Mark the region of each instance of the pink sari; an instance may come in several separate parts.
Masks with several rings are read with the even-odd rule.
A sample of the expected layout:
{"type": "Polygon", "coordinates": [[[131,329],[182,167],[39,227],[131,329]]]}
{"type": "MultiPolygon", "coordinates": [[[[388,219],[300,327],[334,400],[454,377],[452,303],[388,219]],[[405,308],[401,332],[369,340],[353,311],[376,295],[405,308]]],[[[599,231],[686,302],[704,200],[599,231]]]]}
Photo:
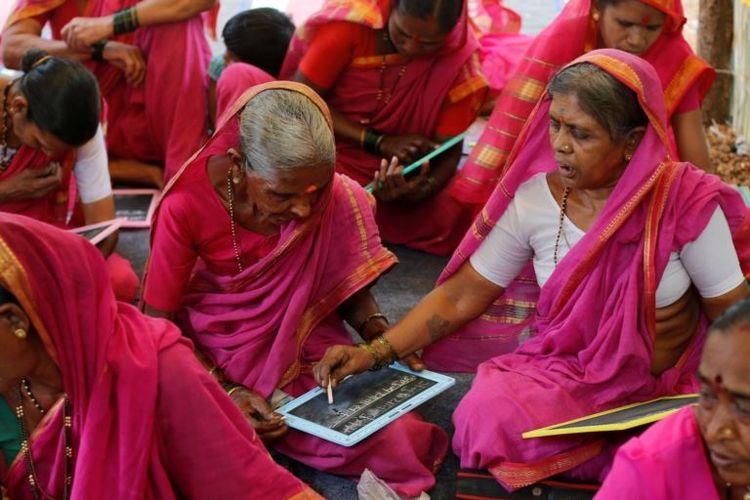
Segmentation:
{"type": "MultiPolygon", "coordinates": [[[[142,51],[147,64],[145,82],[138,88],[126,83],[122,72],[110,63],[85,62],[97,77],[108,108],[107,142],[110,153],[123,158],[165,164],[165,178],[171,177],[177,169],[207,137],[207,115],[206,92],[209,80],[205,70],[211,58],[201,15],[185,21],[141,28],[135,32],[114,38],[118,41],[136,46],[142,51]]],[[[24,19],[36,18],[42,22],[49,21],[54,38],[59,39],[61,29],[75,16],[99,17],[109,15],[122,8],[136,4],[138,0],[90,0],[84,13],[79,12],[76,0],[20,0],[6,27],[24,19]]]]}
{"type": "MultiPolygon", "coordinates": [[[[63,172],[61,188],[42,198],[32,199],[0,203],[0,212],[8,212],[26,216],[61,227],[72,227],[83,225],[79,205],[76,199],[75,181],[72,172],[76,157],[75,151],[71,150],[56,160],[43,153],[23,145],[17,152],[8,168],[0,174],[0,181],[19,174],[25,170],[45,168],[53,161],[60,161],[63,172]]],[[[107,267],[117,299],[131,303],[135,300],[140,281],[128,261],[115,252],[107,258],[107,267]]]]}
{"type": "Polygon", "coordinates": [[[231,106],[235,102],[249,89],[254,86],[273,81],[274,77],[261,69],[250,64],[239,62],[234,62],[225,68],[222,72],[216,84],[216,99],[217,103],[216,112],[217,117],[223,115],[231,106]]]}
{"type": "MultiPolygon", "coordinates": [[[[441,105],[448,97],[455,103],[487,86],[478,64],[478,43],[469,27],[465,11],[440,53],[432,57],[416,58],[407,63],[397,55],[355,58],[349,67],[341,73],[325,99],[328,104],[351,119],[388,135],[418,134],[428,138],[434,138],[441,105]],[[396,82],[391,99],[374,111],[382,82],[396,82]]],[[[449,196],[450,186],[433,197],[415,206],[382,203],[378,205],[376,218],[384,241],[438,254],[448,254],[455,248],[474,215],[474,208],[462,205],[449,196]]],[[[333,21],[346,21],[364,25],[374,30],[383,29],[390,14],[391,2],[387,0],[352,0],[344,2],[331,0],[325,3],[322,9],[310,18],[294,37],[281,72],[281,78],[292,78],[316,28],[333,21]]],[[[364,185],[371,181],[381,159],[346,141],[337,141],[337,170],[364,185]]]]}
{"type": "MultiPolygon", "coordinates": [[[[551,77],[561,67],[583,54],[599,47],[599,27],[592,17],[592,0],[570,0],[561,14],[541,33],[537,36],[528,49],[517,72],[508,84],[494,109],[490,121],[479,142],[457,178],[454,193],[460,200],[480,204],[484,203],[505,171],[508,159],[523,127],[551,77]]],[[[707,63],[695,55],[683,37],[682,30],[685,20],[681,0],[638,0],[663,12],[666,17],[664,29],[657,41],[641,56],[656,69],[666,103],[666,117],[669,122],[686,94],[695,88],[701,100],[711,87],[716,73],[707,63]]]]}
{"type": "MultiPolygon", "coordinates": [[[[673,162],[669,156],[663,101],[656,73],[645,60],[614,50],[595,50],[573,62],[592,62],[635,91],[650,121],[646,134],[593,226],[560,262],[540,292],[535,314],[522,324],[534,334],[513,353],[499,355],[480,365],[473,386],[453,415],[456,428],[453,444],[464,468],[487,468],[503,484],[514,489],[586,464],[573,473],[581,479],[595,478],[607,468],[610,457],[603,452],[605,443],[588,437],[559,437],[523,440],[520,435],[526,431],[630,403],[695,390],[695,374],[707,323],[704,315],[692,341],[676,365],[655,378],[650,372],[655,339],[655,292],[671,253],[698,237],[718,205],[728,220],[745,273],[750,263],[746,209],[737,191],[691,165],[673,162]]],[[[556,169],[548,136],[548,111],[551,100],[542,98],[521,136],[507,172],[445,271],[443,279],[455,272],[473,253],[507,207],[517,188],[533,175],[556,169]]],[[[488,352],[493,344],[478,335],[508,328],[481,317],[467,330],[436,345],[433,352],[459,357],[473,348],[488,352]]]]}
{"type": "MultiPolygon", "coordinates": [[[[49,353],[61,371],[63,386],[71,407],[73,462],[71,499],[142,499],[279,497],[284,498],[317,498],[306,486],[271,461],[265,448],[233,403],[197,363],[190,344],[170,322],[145,317],[131,306],[115,301],[99,252],[83,239],[23,216],[0,214],[0,284],[17,298],[49,353]]],[[[31,435],[31,450],[43,498],[62,497],[64,473],[63,402],[61,398],[48,412],[31,435]]],[[[6,469],[0,470],[1,479],[11,498],[32,499],[23,453],[6,469]]]]}
{"type": "Polygon", "coordinates": [[[652,500],[689,499],[720,500],[712,474],[711,465],[706,454],[705,446],[696,420],[694,407],[688,407],[655,424],[638,437],[632,439],[620,448],[615,457],[612,469],[595,498],[601,500],[648,498],[652,500]]]}
{"type": "MultiPolygon", "coordinates": [[[[179,320],[184,332],[222,369],[227,377],[269,398],[276,387],[296,396],[316,386],[311,372],[312,365],[321,358],[328,347],[337,344],[351,344],[352,340],[336,310],[353,294],[369,285],[396,263],[395,256],[382,247],[373,217],[371,196],[350,179],[336,174],[309,218],[282,226],[278,243],[270,253],[237,275],[217,275],[199,264],[185,294],[179,320]]],[[[441,429],[411,414],[400,419],[357,446],[345,448],[301,432],[292,431],[276,446],[278,450],[313,467],[346,476],[358,477],[366,466],[402,494],[413,496],[434,486],[434,473],[447,450],[447,438],[441,429]]],[[[317,95],[305,86],[289,82],[271,82],[254,88],[243,94],[221,118],[213,138],[184,166],[167,187],[164,199],[172,192],[179,192],[181,184],[193,181],[211,156],[224,155],[228,147],[239,147],[238,123],[241,110],[255,95],[268,89],[284,89],[303,93],[328,116],[327,107],[317,95]]],[[[159,270],[149,270],[155,280],[159,270]]],[[[158,228],[159,211],[153,224],[158,228]]]]}

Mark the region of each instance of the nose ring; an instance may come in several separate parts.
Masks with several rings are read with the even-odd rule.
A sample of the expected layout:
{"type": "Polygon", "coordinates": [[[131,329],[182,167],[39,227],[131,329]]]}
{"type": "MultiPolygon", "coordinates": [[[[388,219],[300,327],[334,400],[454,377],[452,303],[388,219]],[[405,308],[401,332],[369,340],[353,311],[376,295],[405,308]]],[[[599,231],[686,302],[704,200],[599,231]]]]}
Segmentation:
{"type": "Polygon", "coordinates": [[[732,439],[736,438],[734,430],[729,427],[724,427],[719,433],[719,438],[724,439],[732,439]]]}

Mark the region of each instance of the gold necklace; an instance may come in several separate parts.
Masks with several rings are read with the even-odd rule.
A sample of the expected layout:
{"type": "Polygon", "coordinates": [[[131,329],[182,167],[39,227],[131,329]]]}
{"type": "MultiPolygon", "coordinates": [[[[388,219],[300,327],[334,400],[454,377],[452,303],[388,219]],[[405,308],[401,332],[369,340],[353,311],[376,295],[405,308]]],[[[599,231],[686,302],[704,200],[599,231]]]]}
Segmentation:
{"type": "Polygon", "coordinates": [[[567,186],[564,190],[562,199],[561,204],[559,220],[559,225],[556,237],[553,256],[553,260],[555,267],[558,263],[558,259],[559,247],[560,240],[563,230],[564,219],[566,214],[568,198],[570,193],[571,188],[567,186]]]}
{"type": "MultiPolygon", "coordinates": [[[[385,91],[385,74],[387,67],[387,54],[383,54],[381,60],[379,84],[375,104],[369,118],[362,120],[362,124],[366,124],[371,123],[376,114],[385,106],[389,103],[397,86],[407,70],[408,62],[404,64],[401,68],[388,92],[385,91]]],[[[383,38],[385,42],[390,43],[390,38],[386,29],[383,33],[383,38]]]]}
{"type": "MultiPolygon", "coordinates": [[[[21,448],[26,466],[27,479],[34,499],[46,498],[50,496],[41,491],[31,450],[30,435],[25,423],[25,414],[23,406],[23,400],[21,383],[16,388],[16,414],[22,436],[21,448]]],[[[73,458],[72,437],[72,422],[71,409],[69,400],[66,395],[63,402],[63,429],[64,447],[65,453],[63,475],[64,473],[63,492],[63,499],[66,500],[70,497],[70,489],[72,484],[73,458]]],[[[31,399],[35,406],[38,404],[35,399],[31,399]]]]}
{"type": "Polygon", "coordinates": [[[2,120],[4,129],[0,143],[0,148],[2,148],[2,152],[0,155],[0,171],[5,171],[11,163],[17,152],[17,150],[9,155],[7,142],[9,133],[8,106],[8,101],[9,89],[14,84],[14,80],[6,85],[3,91],[3,111],[2,120]]]}
{"type": "Polygon", "coordinates": [[[236,223],[234,209],[234,193],[232,185],[232,167],[230,167],[227,174],[227,196],[230,219],[230,226],[234,253],[239,273],[243,273],[244,269],[242,262],[239,242],[237,236],[236,223]]]}

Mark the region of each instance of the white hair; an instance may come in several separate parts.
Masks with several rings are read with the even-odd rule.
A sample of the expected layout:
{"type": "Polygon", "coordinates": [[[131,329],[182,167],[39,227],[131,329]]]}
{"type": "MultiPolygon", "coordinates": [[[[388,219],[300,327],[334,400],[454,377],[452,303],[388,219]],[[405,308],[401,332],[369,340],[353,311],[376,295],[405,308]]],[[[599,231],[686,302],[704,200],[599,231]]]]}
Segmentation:
{"type": "Polygon", "coordinates": [[[285,89],[270,89],[262,92],[249,101],[241,113],[240,124],[240,145],[251,170],[265,178],[273,177],[278,170],[290,170],[303,167],[320,166],[332,167],[335,163],[335,146],[334,135],[321,109],[309,98],[302,93],[285,89]]]}

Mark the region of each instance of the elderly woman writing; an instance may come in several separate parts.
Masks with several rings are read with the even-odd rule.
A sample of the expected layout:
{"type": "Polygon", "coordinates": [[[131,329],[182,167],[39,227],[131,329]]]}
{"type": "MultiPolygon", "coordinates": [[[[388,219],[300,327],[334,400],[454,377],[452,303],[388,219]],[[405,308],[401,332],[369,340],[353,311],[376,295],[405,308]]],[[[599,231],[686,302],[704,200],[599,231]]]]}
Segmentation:
{"type": "MultiPolygon", "coordinates": [[[[14,79],[0,75],[0,89],[3,97],[0,130],[0,211],[21,214],[62,227],[94,223],[113,219],[115,215],[105,142],[100,123],[100,95],[95,77],[80,63],[52,56],[41,50],[31,49],[23,57],[24,74],[14,79]],[[71,176],[74,180],[75,190],[71,184],[71,176]]],[[[128,302],[134,301],[139,282],[129,262],[113,251],[117,242],[116,232],[101,244],[118,299],[128,302]]]]}
{"type": "Polygon", "coordinates": [[[465,2],[461,0],[330,0],[309,19],[293,40],[281,74],[282,78],[293,78],[314,88],[331,105],[337,142],[337,170],[364,185],[374,180],[376,188],[374,193],[379,202],[376,217],[384,241],[438,254],[448,254],[453,251],[471,222],[475,208],[458,203],[451,195],[451,185],[461,154],[460,143],[438,157],[416,177],[405,179],[402,167],[418,159],[447,138],[465,131],[476,117],[487,93],[487,83],[479,70],[478,45],[469,26],[465,2]]]}
{"type": "Polygon", "coordinates": [[[345,448],[287,428],[266,400],[282,392],[296,396],[316,386],[310,370],[330,345],[352,342],[342,320],[346,320],[365,339],[376,339],[388,326],[368,287],[397,261],[381,244],[373,218],[371,198],[353,180],[334,174],[335,148],[330,117],[324,102],[309,88],[297,83],[281,82],[257,86],[244,94],[225,115],[211,141],[186,164],[168,187],[157,213],[144,298],[150,312],[173,317],[206,357],[212,373],[222,379],[235,401],[239,403],[263,439],[274,442],[279,451],[314,467],[338,474],[358,477],[366,466],[402,494],[413,496],[435,484],[433,474],[448,448],[445,432],[408,414],[360,445],[345,448]]]}
{"type": "Polygon", "coordinates": [[[259,438],[220,387],[196,361],[190,344],[170,322],[146,317],[130,305],[115,301],[100,253],[84,239],[25,217],[0,213],[0,452],[0,480],[4,498],[119,499],[146,498],[319,498],[314,492],[272,461],[259,438]]]}
{"type": "MultiPolygon", "coordinates": [[[[530,261],[541,289],[535,316],[519,326],[533,335],[513,353],[498,355],[480,365],[473,386],[456,409],[454,446],[463,467],[486,468],[508,488],[517,488],[564,471],[578,478],[596,478],[609,464],[608,443],[592,438],[521,439],[522,432],[626,404],[696,388],[694,375],[707,323],[748,291],[735,249],[746,210],[736,191],[689,164],[672,162],[668,154],[663,100],[655,71],[640,58],[618,51],[601,49],[577,60],[557,74],[521,137],[521,145],[501,183],[447,268],[447,278],[384,336],[401,357],[439,340],[442,358],[487,355],[506,336],[519,333],[498,330],[493,303],[510,290],[514,279],[530,261]],[[474,326],[474,336],[448,336],[465,326],[474,326]],[[710,267],[706,266],[705,255],[715,256],[710,267]]],[[[331,348],[314,370],[319,383],[331,376],[334,381],[387,361],[392,356],[376,341],[369,350],[342,346],[331,348]]]]}
{"type": "Polygon", "coordinates": [[[750,299],[745,299],[730,309],[713,324],[707,338],[698,372],[701,385],[698,408],[688,407],[652,427],[641,436],[633,439],[618,450],[612,468],[596,498],[604,500],[643,498],[666,500],[676,498],[746,500],[750,495],[750,299]]]}
{"type": "Polygon", "coordinates": [[[455,195],[462,200],[481,204],[488,198],[504,171],[509,156],[522,128],[549,80],[559,68],[585,53],[598,48],[618,49],[642,57],[656,69],[664,95],[672,155],[708,171],[713,171],[703,127],[700,106],[715,77],[714,69],[696,55],[683,37],[682,28],[686,21],[681,0],[570,0],[557,18],[533,41],[518,70],[506,87],[494,110],[489,124],[456,181],[455,195]]]}

